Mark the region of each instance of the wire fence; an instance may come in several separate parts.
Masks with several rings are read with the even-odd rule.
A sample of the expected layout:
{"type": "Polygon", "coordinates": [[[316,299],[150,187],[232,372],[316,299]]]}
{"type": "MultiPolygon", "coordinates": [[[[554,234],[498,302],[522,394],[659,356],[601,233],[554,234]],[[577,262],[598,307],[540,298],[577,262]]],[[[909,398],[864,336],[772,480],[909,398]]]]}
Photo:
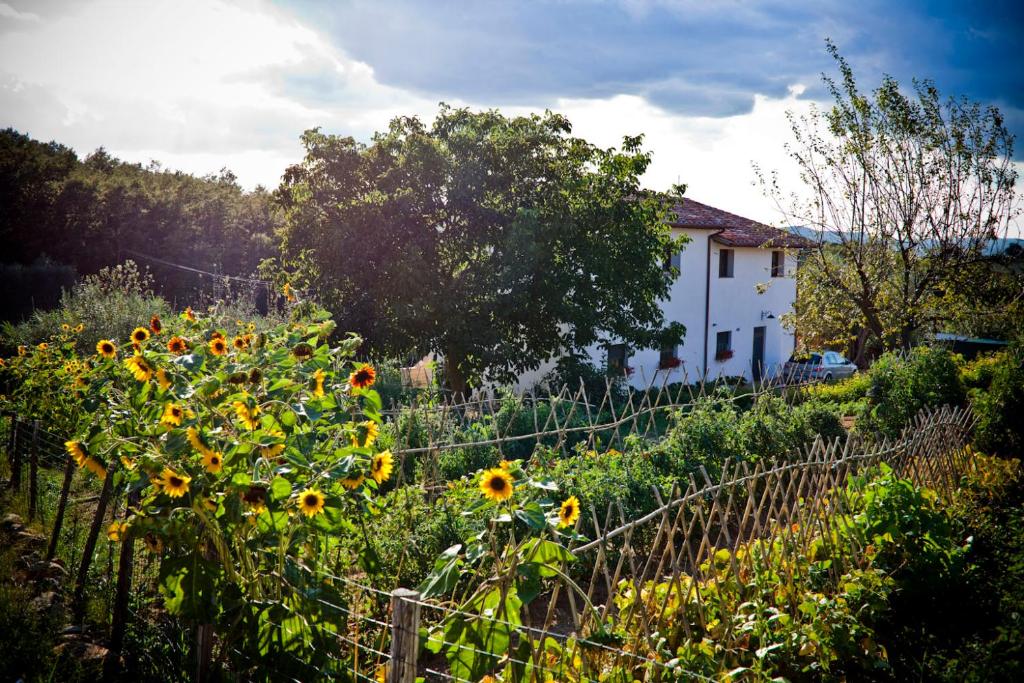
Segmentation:
{"type": "MultiPolygon", "coordinates": [[[[857,476],[884,462],[898,474],[949,498],[971,465],[966,443],[974,420],[969,408],[944,408],[919,415],[899,439],[870,443],[855,437],[827,442],[819,439],[801,452],[775,462],[725,462],[716,482],[702,466],[666,495],[655,489],[651,493],[658,504],[654,511],[630,520],[618,501],[602,511],[587,511],[594,538],[569,544],[571,556],[522,614],[472,613],[453,600],[425,599],[398,586],[369,585],[354,569],[315,567],[316,580],[338,586],[332,597],[318,597],[318,618],[305,622],[317,646],[313,652],[280,649],[269,659],[255,646],[221,639],[205,627],[188,639],[159,606],[155,560],[132,561],[133,546],[125,543],[118,558],[111,543],[97,549],[96,537],[111,522],[124,516],[129,503],[124,493],[75,487],[75,471],[60,438],[37,423],[10,415],[5,440],[10,489],[29,489],[31,515],[52,515],[44,521],[52,528],[48,558],[59,556],[75,571],[76,603],[86,582],[99,579],[111,588],[104,607],[110,615],[112,650],[117,657],[126,631],[134,642],[161,642],[151,652],[126,653],[153,671],[179,669],[182,657],[195,661],[194,680],[207,680],[213,661],[246,678],[285,680],[340,679],[410,681],[410,672],[427,680],[474,680],[460,664],[460,653],[492,673],[504,672],[516,680],[600,680],[617,671],[630,681],[670,677],[706,678],[655,655],[656,641],[669,628],[697,638],[716,617],[702,595],[701,585],[731,576],[741,581],[766,570],[767,552],[794,558],[808,554],[814,545],[850,530],[849,516],[860,505],[868,483],[857,476]],[[448,626],[459,621],[477,624],[496,636],[478,642],[456,637],[448,626]],[[638,636],[629,646],[604,638],[609,629],[638,636]],[[87,509],[88,514],[67,514],[71,509],[87,509]]],[[[445,449],[484,447],[503,455],[523,444],[565,450],[571,445],[621,444],[627,434],[650,436],[662,411],[687,410],[704,397],[722,395],[723,382],[618,395],[610,390],[596,402],[582,388],[539,397],[482,397],[473,401],[434,403],[389,415],[396,430],[395,456],[434,462],[445,449]],[[489,419],[496,428],[484,438],[459,440],[457,428],[489,419]],[[416,431],[407,426],[417,420],[428,425],[416,431]],[[514,422],[521,433],[509,433],[514,422]]],[[[869,550],[866,539],[853,538],[849,545],[828,543],[813,550],[832,560],[828,580],[838,581],[845,568],[862,565],[869,550]]],[[[282,634],[296,627],[286,617],[268,617],[267,625],[282,634]]],[[[727,400],[749,400],[772,387],[730,393],[727,400]]],[[[426,488],[440,480],[427,466],[419,484],[426,488]]],[[[301,572],[289,590],[305,591],[301,572]]],[[[798,562],[782,562],[789,572],[800,571],[798,562]]],[[[501,577],[477,577],[499,583],[501,577]]]]}

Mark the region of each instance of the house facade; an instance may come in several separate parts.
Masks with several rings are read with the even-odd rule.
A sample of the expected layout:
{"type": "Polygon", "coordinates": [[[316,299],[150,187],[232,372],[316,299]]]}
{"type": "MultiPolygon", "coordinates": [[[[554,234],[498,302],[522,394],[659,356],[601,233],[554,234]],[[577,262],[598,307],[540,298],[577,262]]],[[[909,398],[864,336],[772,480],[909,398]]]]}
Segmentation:
{"type": "MultiPolygon", "coordinates": [[[[758,380],[775,375],[790,356],[795,346],[794,334],[782,326],[782,316],[792,311],[796,296],[797,251],[810,243],[801,237],[686,198],[674,211],[675,218],[670,225],[674,236],[684,235],[690,239],[682,251],[671,255],[669,263],[680,271],[662,305],[666,323],[679,322],[687,328],[682,344],[662,349],[633,349],[623,344],[596,345],[587,350],[595,366],[625,372],[631,385],[638,388],[730,376],[758,380]]],[[[553,367],[553,362],[520,379],[520,387],[531,386],[553,367]]]]}

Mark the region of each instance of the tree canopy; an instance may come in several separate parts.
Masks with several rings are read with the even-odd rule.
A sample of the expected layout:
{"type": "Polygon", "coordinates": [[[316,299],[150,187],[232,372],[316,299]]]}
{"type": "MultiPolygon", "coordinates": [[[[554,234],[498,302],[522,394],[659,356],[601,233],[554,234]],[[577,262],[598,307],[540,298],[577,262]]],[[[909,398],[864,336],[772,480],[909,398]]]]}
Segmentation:
{"type": "Polygon", "coordinates": [[[1018,212],[1014,190],[1017,174],[1012,163],[1014,141],[998,109],[959,98],[943,98],[930,81],[914,81],[910,94],[888,75],[870,96],[860,90],[850,67],[830,42],[841,76],[838,82],[826,76],[824,80],[834,102],[830,109],[791,119],[793,139],[787,148],[799,168],[806,193],[784,198],[775,181],[764,182],[788,212],[788,221],[818,230],[821,238],[802,269],[795,323],[802,337],[851,341],[886,349],[909,346],[922,330],[938,330],[959,315],[950,302],[962,303],[986,272],[985,247],[1004,234],[1010,221],[1018,212]]]}
{"type": "Polygon", "coordinates": [[[551,357],[615,338],[643,348],[682,338],[682,327],[665,324],[657,300],[667,295],[672,276],[662,267],[666,249],[677,248],[664,221],[669,198],[641,190],[639,180],[651,160],[641,147],[641,138],[625,138],[621,149],[602,149],[572,135],[569,120],[553,113],[509,118],[496,111],[474,112],[443,106],[430,127],[416,118],[398,117],[368,145],[315,130],[304,133],[305,160],[288,169],[277,196],[286,213],[282,262],[332,310],[341,328],[359,331],[378,352],[392,354],[443,353],[450,385],[458,391],[486,379],[505,381],[551,357]]]}

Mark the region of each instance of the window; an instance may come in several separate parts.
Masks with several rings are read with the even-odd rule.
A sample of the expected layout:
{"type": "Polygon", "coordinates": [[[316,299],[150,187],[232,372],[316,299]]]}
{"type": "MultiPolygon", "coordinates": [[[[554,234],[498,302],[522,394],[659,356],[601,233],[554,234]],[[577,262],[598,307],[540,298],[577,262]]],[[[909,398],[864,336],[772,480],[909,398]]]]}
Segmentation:
{"type": "Polygon", "coordinates": [[[719,252],[719,278],[732,278],[734,269],[734,250],[730,249],[721,249],[719,252]]]}
{"type": "Polygon", "coordinates": [[[782,251],[772,251],[771,273],[771,277],[776,278],[781,277],[785,277],[785,253],[782,251]]]}
{"type": "Polygon", "coordinates": [[[673,268],[679,270],[681,262],[681,252],[677,251],[666,251],[663,269],[667,271],[673,268]]]}
{"type": "Polygon", "coordinates": [[[677,353],[677,345],[673,344],[661,346],[659,357],[659,368],[664,369],[678,367],[680,363],[677,353]]]}
{"type": "Polygon", "coordinates": [[[625,344],[616,344],[608,346],[607,365],[608,372],[619,372],[625,369],[627,358],[627,348],[625,344]]]}
{"type": "Polygon", "coordinates": [[[732,357],[733,353],[731,346],[731,331],[723,331],[716,334],[716,352],[715,356],[716,360],[725,360],[732,357]]]}

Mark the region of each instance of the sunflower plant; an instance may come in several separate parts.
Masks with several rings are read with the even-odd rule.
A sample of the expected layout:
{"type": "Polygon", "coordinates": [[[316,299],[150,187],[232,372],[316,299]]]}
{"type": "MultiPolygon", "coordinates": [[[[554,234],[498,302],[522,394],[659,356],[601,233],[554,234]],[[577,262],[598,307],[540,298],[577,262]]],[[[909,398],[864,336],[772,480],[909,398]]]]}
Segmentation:
{"type": "MultiPolygon", "coordinates": [[[[326,631],[315,626],[330,619],[323,605],[344,605],[345,597],[325,574],[341,533],[356,536],[376,504],[377,490],[392,476],[393,456],[375,446],[381,420],[381,401],[374,387],[375,369],[352,359],[362,340],[352,334],[335,347],[326,343],[334,324],[325,314],[260,333],[240,322],[236,329],[217,329],[189,309],[176,321],[142,324],[126,339],[101,339],[96,346],[86,396],[93,420],[66,447],[79,465],[101,477],[112,470],[116,486],[129,494],[130,516],[107,533],[112,540],[139,539],[158,568],[165,608],[189,622],[215,624],[225,656],[264,661],[277,652],[293,653],[293,659],[313,666],[326,631]]],[[[358,559],[367,568],[374,563],[369,547],[358,559]]]]}
{"type": "Polygon", "coordinates": [[[482,470],[475,475],[481,499],[465,511],[466,515],[482,515],[488,518],[487,529],[461,544],[450,547],[437,559],[434,569],[418,589],[425,598],[442,598],[456,607],[444,620],[424,633],[427,649],[435,654],[443,652],[448,660],[452,675],[459,679],[475,680],[501,671],[513,640],[526,644],[531,638],[523,628],[523,618],[532,602],[559,582],[577,595],[585,605],[590,606],[585,592],[579,589],[566,571],[566,566],[576,560],[568,547],[569,542],[587,540],[575,531],[581,510],[576,496],[560,497],[556,483],[551,479],[531,476],[520,460],[502,462],[499,467],[482,470]]]}

